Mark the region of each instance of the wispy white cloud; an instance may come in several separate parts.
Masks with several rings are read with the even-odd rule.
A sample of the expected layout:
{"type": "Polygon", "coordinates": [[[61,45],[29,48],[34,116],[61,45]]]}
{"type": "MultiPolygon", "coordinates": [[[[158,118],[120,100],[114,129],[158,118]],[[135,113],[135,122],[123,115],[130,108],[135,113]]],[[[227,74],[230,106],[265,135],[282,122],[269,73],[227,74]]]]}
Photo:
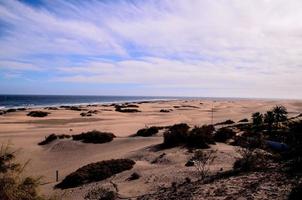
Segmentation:
{"type": "MultiPolygon", "coordinates": [[[[281,0],[244,1],[238,0],[225,1],[211,0],[194,0],[184,1],[180,0],[144,1],[137,1],[45,1],[42,7],[34,7],[19,1],[6,1],[0,3],[0,19],[3,24],[3,32],[0,37],[0,59],[1,63],[11,60],[25,60],[24,69],[28,70],[38,68],[42,68],[53,74],[52,81],[89,83],[103,84],[107,83],[122,84],[127,83],[140,84],[146,87],[161,88],[183,88],[195,90],[194,95],[198,88],[212,88],[215,93],[208,93],[215,96],[222,94],[214,88],[225,88],[230,96],[248,96],[243,90],[253,91],[251,96],[297,97],[302,85],[302,12],[302,2],[298,0],[285,1],[281,0]],[[50,56],[44,59],[41,55],[50,56]]],[[[5,70],[23,67],[12,64],[6,65],[5,70]]]]}

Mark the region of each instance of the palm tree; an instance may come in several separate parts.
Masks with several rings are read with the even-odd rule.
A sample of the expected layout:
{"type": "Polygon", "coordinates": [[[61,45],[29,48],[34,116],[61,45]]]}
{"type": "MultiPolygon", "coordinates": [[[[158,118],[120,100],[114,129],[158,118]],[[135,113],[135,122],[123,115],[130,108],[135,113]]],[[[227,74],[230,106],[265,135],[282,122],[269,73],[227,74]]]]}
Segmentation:
{"type": "Polygon", "coordinates": [[[273,126],[273,125],[275,122],[275,115],[273,111],[267,111],[267,112],[264,116],[264,121],[267,125],[269,134],[272,130],[273,126]]]}
{"type": "Polygon", "coordinates": [[[287,113],[288,115],[287,109],[283,106],[275,106],[272,111],[273,111],[273,112],[275,116],[275,122],[277,126],[278,127],[279,127],[279,123],[282,122],[286,121],[287,119],[287,113]]]}
{"type": "Polygon", "coordinates": [[[255,113],[253,113],[252,116],[252,121],[253,125],[256,130],[260,130],[259,129],[263,123],[263,115],[261,113],[257,112],[255,113]]]}

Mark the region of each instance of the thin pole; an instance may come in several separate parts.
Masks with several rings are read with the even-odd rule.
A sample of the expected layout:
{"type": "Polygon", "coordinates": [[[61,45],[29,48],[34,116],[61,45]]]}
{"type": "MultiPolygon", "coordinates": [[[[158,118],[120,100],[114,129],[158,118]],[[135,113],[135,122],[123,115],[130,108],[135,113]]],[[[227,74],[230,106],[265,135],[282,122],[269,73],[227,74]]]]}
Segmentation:
{"type": "Polygon", "coordinates": [[[56,182],[60,181],[59,180],[59,172],[60,171],[56,170],[56,182]]]}

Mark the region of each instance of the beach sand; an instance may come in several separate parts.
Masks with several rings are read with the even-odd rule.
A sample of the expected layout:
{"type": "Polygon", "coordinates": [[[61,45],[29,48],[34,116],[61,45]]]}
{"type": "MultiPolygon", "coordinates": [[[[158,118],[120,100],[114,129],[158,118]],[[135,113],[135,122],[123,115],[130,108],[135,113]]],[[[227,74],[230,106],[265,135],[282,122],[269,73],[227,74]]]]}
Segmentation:
{"type": "MultiPolygon", "coordinates": [[[[115,158],[130,158],[136,161],[134,168],[119,174],[109,179],[118,185],[119,193],[126,197],[140,195],[156,191],[160,187],[170,186],[172,182],[183,181],[187,176],[193,180],[197,177],[195,168],[190,168],[183,166],[192,155],[184,148],[174,148],[166,150],[153,150],[155,145],[162,143],[163,138],[161,133],[153,137],[129,137],[139,129],[149,126],[167,126],[182,122],[192,126],[212,123],[212,107],[214,108],[213,121],[215,123],[230,119],[236,122],[244,118],[249,118],[254,111],[264,112],[276,105],[284,105],[287,109],[290,117],[302,113],[302,101],[294,100],[243,100],[182,100],[135,103],[141,112],[133,113],[124,113],[116,112],[113,106],[100,105],[96,106],[80,106],[84,109],[99,111],[90,117],[81,117],[80,113],[85,111],[66,110],[62,108],[58,110],[32,109],[9,113],[0,116],[0,143],[10,142],[15,149],[19,149],[18,160],[23,162],[30,161],[24,173],[35,176],[42,176],[41,193],[46,194],[57,194],[62,195],[63,199],[82,199],[89,188],[99,185],[109,184],[107,180],[89,184],[78,188],[65,190],[52,190],[55,183],[55,173],[58,169],[60,181],[70,173],[84,165],[94,162],[115,158]],[[95,129],[100,131],[111,132],[118,136],[112,142],[103,144],[87,144],[66,139],[56,141],[48,145],[42,146],[36,145],[51,133],[60,134],[77,134],[95,129]],[[51,112],[47,117],[39,118],[30,117],[26,115],[31,110],[41,110],[51,112]],[[141,178],[133,181],[125,181],[134,172],[141,174],[141,178]],[[164,157],[155,163],[151,162],[164,153],[164,157]],[[167,113],[160,112],[161,109],[173,109],[167,113]]],[[[233,163],[238,156],[233,146],[219,143],[211,147],[217,150],[217,158],[211,167],[212,171],[231,169],[233,163]]]]}

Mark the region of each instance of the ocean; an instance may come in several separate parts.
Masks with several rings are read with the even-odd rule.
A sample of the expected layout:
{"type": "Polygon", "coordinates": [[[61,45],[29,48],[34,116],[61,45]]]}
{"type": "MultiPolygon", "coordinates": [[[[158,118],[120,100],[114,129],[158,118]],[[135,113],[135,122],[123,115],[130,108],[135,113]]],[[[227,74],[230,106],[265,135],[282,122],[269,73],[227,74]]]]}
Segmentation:
{"type": "Polygon", "coordinates": [[[136,96],[84,96],[62,95],[0,95],[0,109],[16,108],[27,107],[41,107],[52,106],[71,105],[75,105],[98,104],[115,103],[128,102],[150,101],[159,100],[167,100],[178,99],[175,97],[158,97],[136,96]]]}

